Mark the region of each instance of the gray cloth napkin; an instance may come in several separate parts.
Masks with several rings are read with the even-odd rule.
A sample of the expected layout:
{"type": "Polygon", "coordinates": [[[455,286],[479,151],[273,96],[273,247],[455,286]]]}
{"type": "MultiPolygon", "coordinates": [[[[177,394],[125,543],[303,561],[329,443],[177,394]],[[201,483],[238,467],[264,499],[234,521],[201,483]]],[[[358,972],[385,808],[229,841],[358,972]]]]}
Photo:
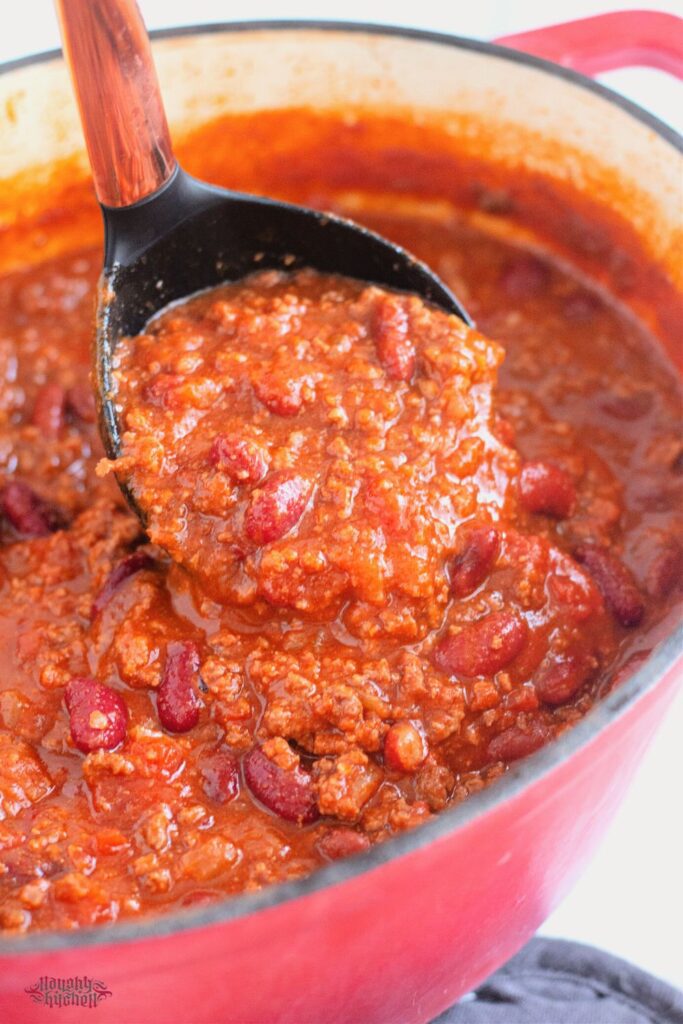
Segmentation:
{"type": "Polygon", "coordinates": [[[535,938],[475,991],[436,1019],[432,1024],[683,1024],[683,993],[623,960],[588,946],[562,940],[535,938]]]}

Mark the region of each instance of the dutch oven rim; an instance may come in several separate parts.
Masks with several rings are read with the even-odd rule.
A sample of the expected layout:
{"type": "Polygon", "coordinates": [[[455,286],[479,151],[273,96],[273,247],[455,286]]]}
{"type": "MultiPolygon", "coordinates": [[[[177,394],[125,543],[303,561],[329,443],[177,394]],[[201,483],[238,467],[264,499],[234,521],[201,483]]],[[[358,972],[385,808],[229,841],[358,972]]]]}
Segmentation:
{"type": "MultiPolygon", "coordinates": [[[[536,783],[595,739],[606,728],[652,690],[676,664],[683,650],[683,623],[660,642],[643,666],[557,739],[511,768],[503,777],[461,803],[436,815],[432,820],[356,856],[321,867],[302,879],[269,885],[255,894],[229,896],[207,907],[153,914],[134,920],[68,931],[38,933],[22,938],[0,940],[0,957],[131,943],[227,923],[312,894],[380,868],[384,864],[410,854],[465,827],[536,783]]],[[[505,46],[442,32],[371,23],[298,19],[279,19],[184,25],[150,32],[152,41],[232,32],[313,31],[374,35],[412,39],[475,52],[526,65],[568,81],[609,101],[648,127],[683,155],[683,136],[638,105],[601,84],[569,68],[505,46]]],[[[31,65],[62,59],[61,50],[54,49],[0,63],[0,76],[31,65]]]]}

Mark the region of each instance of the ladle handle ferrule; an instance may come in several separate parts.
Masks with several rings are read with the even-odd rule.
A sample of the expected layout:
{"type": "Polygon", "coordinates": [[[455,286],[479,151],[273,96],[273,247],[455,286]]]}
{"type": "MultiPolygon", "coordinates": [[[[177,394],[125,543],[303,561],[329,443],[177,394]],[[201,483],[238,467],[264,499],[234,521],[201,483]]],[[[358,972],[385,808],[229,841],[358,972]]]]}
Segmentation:
{"type": "Polygon", "coordinates": [[[176,165],[147,32],[135,0],[55,0],[60,20],[65,54],[73,79],[98,200],[107,207],[125,207],[144,199],[156,191],[171,177],[176,165]]]}

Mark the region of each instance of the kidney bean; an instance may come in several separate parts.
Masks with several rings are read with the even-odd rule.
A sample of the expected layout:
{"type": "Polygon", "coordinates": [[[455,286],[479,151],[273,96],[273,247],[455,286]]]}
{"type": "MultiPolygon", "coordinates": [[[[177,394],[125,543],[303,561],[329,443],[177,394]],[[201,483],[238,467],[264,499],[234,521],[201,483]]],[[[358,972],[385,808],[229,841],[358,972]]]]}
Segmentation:
{"type": "Polygon", "coordinates": [[[101,589],[94,599],[91,609],[91,619],[94,620],[108,603],[119,586],[130,576],[142,570],[152,568],[155,564],[154,559],[146,552],[139,550],[124,557],[111,571],[107,577],[101,589]]]}
{"type": "Polygon", "coordinates": [[[264,477],[268,467],[268,456],[264,449],[253,441],[238,436],[234,434],[220,434],[215,437],[210,450],[210,459],[211,463],[234,480],[241,483],[256,483],[264,477]]]}
{"type": "Polygon", "coordinates": [[[319,852],[328,860],[334,861],[365,852],[371,845],[368,836],[349,828],[337,828],[324,834],[316,844],[319,852]]]}
{"type": "Polygon", "coordinates": [[[645,610],[644,602],[632,573],[621,559],[605,548],[595,543],[585,543],[575,549],[574,556],[577,561],[586,567],[604,598],[607,605],[619,623],[625,627],[636,627],[642,620],[645,610]]]}
{"type": "Polygon", "coordinates": [[[387,765],[394,770],[406,773],[414,772],[424,761],[427,755],[427,746],[421,733],[410,721],[402,720],[392,725],[384,738],[384,758],[387,765]]]}
{"type": "Polygon", "coordinates": [[[500,286],[509,297],[515,299],[529,299],[546,290],[550,282],[550,271],[548,265],[535,255],[524,253],[520,253],[503,268],[499,282],[500,286]]]}
{"type": "Polygon", "coordinates": [[[68,412],[75,417],[85,423],[91,423],[95,422],[97,413],[95,399],[92,389],[87,385],[75,385],[66,390],[66,407],[68,412]]]}
{"type": "Polygon", "coordinates": [[[652,391],[640,390],[628,395],[622,396],[616,395],[601,404],[601,409],[614,418],[625,421],[631,421],[641,418],[651,411],[654,403],[654,397],[652,391]]]}
{"type": "Polygon", "coordinates": [[[511,612],[497,610],[479,620],[464,626],[458,634],[444,636],[435,650],[436,665],[449,675],[476,676],[491,676],[509,664],[520,653],[526,642],[528,634],[528,626],[524,619],[511,612]]]}
{"type": "Polygon", "coordinates": [[[554,655],[550,653],[546,661],[542,664],[533,680],[535,689],[539,699],[550,706],[558,706],[565,703],[575,696],[587,680],[591,672],[591,667],[587,658],[574,654],[554,655]]]}
{"type": "Polygon", "coordinates": [[[402,535],[411,521],[409,515],[411,503],[409,495],[403,493],[396,487],[386,488],[382,487],[382,478],[367,480],[365,487],[365,505],[369,513],[379,519],[387,536],[398,537],[402,535]]]}
{"type": "Polygon", "coordinates": [[[488,742],[488,755],[492,760],[509,762],[523,758],[537,750],[547,743],[550,738],[550,730],[540,722],[531,722],[527,727],[523,728],[519,725],[514,725],[495,736],[488,742]]]}
{"type": "Polygon", "coordinates": [[[268,478],[265,482],[254,494],[246,513],[245,522],[246,533],[250,540],[258,544],[265,544],[281,538],[297,524],[303,513],[310,494],[311,486],[308,480],[293,471],[281,471],[268,478]]]}
{"type": "Polygon", "coordinates": [[[519,481],[519,491],[521,504],[528,511],[535,514],[544,514],[558,518],[565,518],[571,515],[574,510],[576,502],[576,494],[573,482],[568,473],[553,463],[541,461],[529,461],[523,465],[519,481]]]}
{"type": "Polygon", "coordinates": [[[12,481],[0,489],[0,511],[17,532],[27,537],[41,537],[61,529],[67,525],[67,517],[61,509],[37,495],[30,486],[20,481],[12,481]]]}
{"type": "Polygon", "coordinates": [[[400,381],[410,381],[415,369],[416,353],[410,334],[410,323],[404,300],[397,296],[385,295],[377,303],[374,316],[373,331],[378,357],[389,378],[400,381]]]}
{"type": "Polygon", "coordinates": [[[464,597],[476,589],[488,575],[496,559],[499,548],[499,538],[497,530],[489,526],[480,526],[468,531],[461,549],[449,563],[450,592],[457,597],[464,597]]]}
{"type": "Polygon", "coordinates": [[[653,596],[662,599],[678,590],[683,589],[683,546],[673,540],[666,544],[653,561],[648,572],[647,580],[648,590],[653,596]]]}
{"type": "Polygon", "coordinates": [[[302,389],[305,381],[301,379],[290,379],[283,372],[279,375],[267,373],[254,380],[253,386],[255,394],[261,403],[272,413],[284,417],[293,417],[299,412],[303,404],[302,389]]]}
{"type": "Polygon", "coordinates": [[[64,424],[65,400],[65,391],[58,383],[47,383],[40,388],[35,399],[32,415],[32,423],[38,428],[45,439],[53,439],[58,436],[64,424]]]}
{"type": "Polygon", "coordinates": [[[125,738],[128,715],[126,705],[121,695],[108,686],[104,685],[89,677],[75,677],[70,680],[65,689],[65,700],[70,719],[71,736],[76,747],[85,753],[100,749],[110,750],[118,746],[125,738]]]}
{"type": "Polygon", "coordinates": [[[239,793],[239,769],[237,760],[228,750],[219,749],[203,757],[199,764],[199,770],[202,777],[202,789],[208,798],[219,803],[226,803],[235,799],[239,793]]]}
{"type": "Polygon", "coordinates": [[[160,721],[163,727],[171,732],[178,733],[187,732],[198,723],[200,705],[196,690],[199,685],[199,654],[196,644],[191,641],[172,641],[166,647],[166,660],[162,680],[157,691],[157,708],[160,721]]]}
{"type": "Polygon", "coordinates": [[[267,757],[258,747],[254,747],[243,758],[244,777],[253,795],[266,807],[275,814],[285,820],[307,825],[317,819],[319,815],[314,791],[309,774],[299,768],[289,771],[282,769],[267,757]]]}

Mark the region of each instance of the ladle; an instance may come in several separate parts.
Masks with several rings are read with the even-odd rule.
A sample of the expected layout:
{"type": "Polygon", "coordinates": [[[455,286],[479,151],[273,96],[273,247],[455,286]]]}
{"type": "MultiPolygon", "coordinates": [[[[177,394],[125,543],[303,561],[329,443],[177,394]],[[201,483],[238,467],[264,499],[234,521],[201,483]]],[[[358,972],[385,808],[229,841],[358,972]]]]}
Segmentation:
{"type": "MultiPolygon", "coordinates": [[[[176,164],[147,33],[135,0],[56,0],[66,55],[75,88],[97,196],[102,209],[105,231],[104,259],[94,351],[94,376],[101,434],[109,458],[121,455],[120,427],[115,404],[113,361],[119,338],[138,333],[153,314],[170,302],[221,282],[239,279],[258,269],[309,267],[321,272],[339,274],[399,290],[412,292],[471,323],[467,313],[450,291],[422,262],[378,235],[340,217],[290,204],[222,189],[192,178],[176,164]]],[[[124,492],[139,515],[143,513],[123,483],[124,492]]]]}

